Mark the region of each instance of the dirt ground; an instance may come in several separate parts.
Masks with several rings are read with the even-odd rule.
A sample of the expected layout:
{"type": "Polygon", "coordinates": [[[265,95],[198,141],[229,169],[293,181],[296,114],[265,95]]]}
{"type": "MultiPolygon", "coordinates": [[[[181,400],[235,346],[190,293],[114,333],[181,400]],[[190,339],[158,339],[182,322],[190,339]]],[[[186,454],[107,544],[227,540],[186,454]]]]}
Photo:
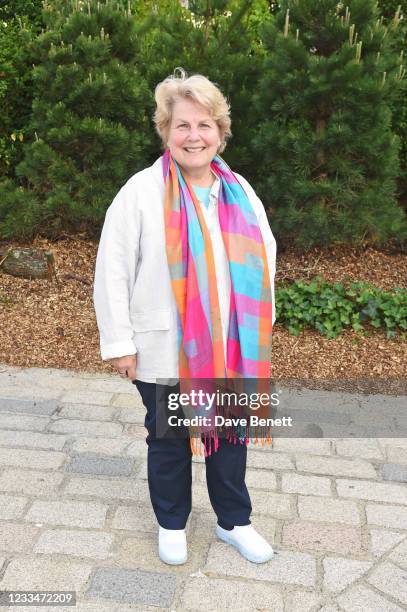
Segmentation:
{"type": "MultiPolygon", "coordinates": [[[[59,284],[54,280],[30,280],[13,277],[0,270],[0,363],[25,367],[49,367],[91,372],[113,372],[112,366],[100,359],[98,333],[92,301],[92,287],[97,244],[77,236],[65,238],[52,243],[44,239],[36,239],[31,246],[54,251],[59,284]]],[[[278,323],[278,311],[273,333],[273,374],[275,379],[315,388],[357,389],[362,392],[407,393],[407,342],[399,336],[388,340],[382,331],[371,328],[360,334],[349,330],[335,339],[328,340],[312,329],[306,329],[296,338],[278,323]]],[[[407,288],[407,256],[402,254],[387,254],[374,249],[358,250],[343,246],[332,248],[314,248],[301,255],[292,248],[277,254],[276,288],[281,280],[310,279],[318,273],[322,273],[327,281],[347,283],[356,280],[364,280],[385,289],[400,287],[407,288]]]]}

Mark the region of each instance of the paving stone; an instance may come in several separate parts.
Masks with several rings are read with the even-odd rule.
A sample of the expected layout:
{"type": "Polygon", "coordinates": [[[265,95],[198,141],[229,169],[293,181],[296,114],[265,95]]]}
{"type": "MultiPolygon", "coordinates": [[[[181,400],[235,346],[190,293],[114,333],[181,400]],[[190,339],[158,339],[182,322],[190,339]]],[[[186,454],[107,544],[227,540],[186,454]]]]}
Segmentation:
{"type": "Polygon", "coordinates": [[[383,562],[377,567],[376,567],[368,578],[368,582],[384,593],[391,596],[402,604],[407,605],[407,572],[397,567],[393,563],[383,562]]]}
{"type": "Polygon", "coordinates": [[[116,476],[128,476],[132,471],[134,464],[134,460],[124,457],[105,457],[100,455],[88,454],[81,454],[81,455],[73,457],[69,463],[64,466],[66,472],[72,472],[88,474],[116,476]]]}
{"type": "Polygon", "coordinates": [[[382,464],[380,468],[380,473],[383,479],[389,481],[407,482],[407,465],[392,463],[382,464]]]}
{"type": "Polygon", "coordinates": [[[58,469],[63,464],[67,456],[64,452],[37,450],[22,449],[6,448],[0,448],[0,466],[5,466],[24,467],[36,469],[58,469]]]}
{"type": "Polygon", "coordinates": [[[407,448],[397,447],[388,446],[386,449],[386,453],[388,461],[392,463],[407,464],[407,448]]]}
{"type": "Polygon", "coordinates": [[[386,553],[389,550],[406,537],[406,534],[391,531],[380,529],[371,529],[370,532],[371,546],[371,550],[374,556],[379,557],[386,553]]]}
{"type": "Polygon", "coordinates": [[[0,420],[1,429],[27,430],[28,431],[44,431],[50,421],[50,418],[46,416],[37,416],[14,414],[3,413],[0,420]]]}
{"type": "Polygon", "coordinates": [[[362,561],[337,557],[326,557],[323,561],[324,576],[323,585],[324,589],[333,592],[338,592],[338,593],[363,576],[372,566],[372,562],[366,561],[362,561]]]}
{"type": "Polygon", "coordinates": [[[124,428],[123,429],[124,435],[135,438],[139,438],[145,440],[147,436],[147,431],[144,425],[132,423],[126,423],[128,424],[124,424],[124,428]]]}
{"type": "MultiPolygon", "coordinates": [[[[156,533],[137,533],[137,537],[123,537],[114,555],[114,563],[120,567],[144,569],[150,571],[163,571],[163,564],[158,554],[158,535],[156,530],[156,533]]],[[[186,563],[180,566],[173,566],[165,567],[165,572],[173,574],[190,576],[192,572],[199,570],[205,563],[207,556],[210,542],[200,538],[199,535],[190,530],[187,536],[188,544],[188,558],[186,563]]]]}
{"type": "Polygon", "coordinates": [[[138,407],[144,407],[140,396],[137,391],[134,393],[121,393],[115,396],[111,403],[112,406],[119,408],[127,408],[132,409],[138,407]]]}
{"type": "Polygon", "coordinates": [[[60,529],[44,531],[40,536],[34,548],[34,552],[48,554],[60,554],[100,559],[104,559],[108,557],[110,548],[113,542],[113,536],[107,533],[60,529]]]}
{"type": "Polygon", "coordinates": [[[376,439],[363,438],[353,439],[346,438],[335,441],[335,447],[338,455],[369,459],[384,459],[384,453],[380,448],[376,439]]]}
{"type": "Polygon", "coordinates": [[[298,496],[298,512],[301,519],[309,521],[314,521],[338,523],[342,523],[354,525],[360,525],[361,521],[359,512],[356,503],[352,501],[345,500],[303,496],[298,496]]]}
{"type": "Polygon", "coordinates": [[[407,488],[401,485],[395,484],[353,480],[337,479],[337,487],[338,495],[342,497],[347,497],[371,500],[374,501],[380,501],[388,503],[394,503],[407,504],[407,488]]]}
{"type": "Polygon", "coordinates": [[[293,473],[282,473],[282,491],[288,493],[299,493],[312,495],[331,496],[331,483],[329,478],[317,476],[309,476],[293,473]]]}
{"type": "Polygon", "coordinates": [[[126,407],[120,408],[119,412],[117,413],[116,420],[123,423],[134,423],[144,425],[146,413],[146,408],[142,405],[135,405],[131,407],[126,407]]]}
{"type": "Polygon", "coordinates": [[[3,552],[9,552],[13,553],[17,552],[26,553],[31,549],[39,530],[33,526],[19,523],[1,522],[0,525],[0,550],[3,552]]]}
{"type": "Polygon", "coordinates": [[[147,455],[148,448],[145,439],[134,439],[128,446],[126,452],[127,455],[139,458],[146,459],[147,455]]]}
{"type": "Polygon", "coordinates": [[[288,455],[284,454],[271,452],[269,453],[248,449],[247,460],[247,468],[255,468],[275,470],[287,470],[294,469],[294,464],[288,455]]]}
{"type": "Polygon", "coordinates": [[[85,585],[90,575],[92,567],[90,565],[69,560],[57,560],[43,556],[37,558],[33,556],[27,556],[12,559],[7,567],[3,578],[0,582],[0,590],[49,590],[53,591],[62,590],[67,591],[71,590],[78,591],[85,585]]]}
{"type": "Polygon", "coordinates": [[[388,528],[407,529],[407,512],[405,507],[391,505],[371,504],[367,503],[366,506],[366,512],[368,524],[380,525],[388,528]]]}
{"type": "Polygon", "coordinates": [[[66,391],[60,395],[60,400],[62,404],[71,403],[100,405],[112,405],[112,401],[114,394],[109,392],[93,391],[88,391],[82,389],[76,390],[66,391]]]}
{"type": "Polygon", "coordinates": [[[112,528],[120,530],[132,530],[143,532],[157,532],[157,520],[152,509],[151,505],[140,505],[138,502],[137,505],[130,506],[126,505],[119,505],[114,515],[112,522],[112,528]]]}
{"type": "Polygon", "coordinates": [[[297,453],[302,452],[317,455],[331,455],[331,440],[314,438],[283,438],[275,438],[273,442],[273,449],[276,451],[284,451],[290,453],[297,453]]]}
{"type": "MultiPolygon", "coordinates": [[[[319,601],[319,596],[314,592],[306,591],[300,591],[289,592],[284,594],[285,609],[288,612],[312,612],[315,608],[319,601]]],[[[261,605],[259,608],[261,609],[261,605]]]]}
{"type": "Polygon", "coordinates": [[[86,404],[64,404],[58,415],[59,418],[75,419],[99,421],[112,421],[116,410],[113,406],[102,406],[86,404]]]}
{"type": "Polygon", "coordinates": [[[52,400],[57,401],[61,394],[61,390],[55,386],[48,387],[30,386],[29,388],[16,385],[11,384],[7,385],[2,385],[0,392],[0,399],[8,402],[11,400],[22,400],[42,402],[46,400],[52,400]]]}
{"type": "Polygon", "coordinates": [[[276,518],[288,518],[292,517],[294,513],[293,506],[293,498],[291,495],[257,490],[250,490],[250,496],[253,510],[253,514],[272,516],[276,518]]]}
{"type": "Polygon", "coordinates": [[[102,498],[125,499],[130,499],[140,501],[147,499],[149,494],[147,485],[144,481],[134,482],[128,479],[120,479],[116,478],[111,480],[98,478],[72,477],[63,490],[63,496],[75,495],[80,496],[94,496],[102,498]]]}
{"type": "Polygon", "coordinates": [[[60,405],[60,401],[53,399],[32,399],[32,395],[26,399],[20,399],[13,397],[15,389],[13,388],[11,392],[11,397],[9,398],[0,397],[0,412],[26,413],[42,415],[51,415],[56,412],[56,411],[60,405]]]}
{"type": "Polygon", "coordinates": [[[27,495],[42,495],[54,493],[64,479],[64,475],[60,473],[29,470],[9,469],[5,469],[0,476],[0,490],[21,493],[27,495]]]}
{"type": "Polygon", "coordinates": [[[63,500],[65,501],[48,501],[36,500],[25,516],[25,520],[31,522],[52,525],[62,525],[75,527],[92,528],[101,528],[104,524],[108,507],[94,502],[86,502],[63,500]]]}
{"type": "Polygon", "coordinates": [[[282,539],[284,546],[292,547],[296,549],[334,552],[344,555],[354,555],[362,553],[361,537],[360,530],[354,527],[341,525],[326,525],[294,520],[296,521],[286,522],[283,527],[283,534],[282,539]]]}
{"type": "Polygon", "coordinates": [[[0,494],[0,516],[2,520],[15,519],[19,518],[23,515],[24,509],[28,502],[28,498],[22,497],[13,496],[5,494],[0,494]]]}
{"type": "Polygon", "coordinates": [[[261,470],[247,469],[246,471],[245,482],[248,487],[259,488],[257,489],[275,490],[277,486],[275,473],[265,470],[261,470]]]}
{"type": "Polygon", "coordinates": [[[342,609],[348,612],[402,612],[402,608],[386,599],[377,593],[363,585],[357,585],[339,596],[337,600],[342,609]]]}
{"type": "Polygon", "coordinates": [[[276,551],[271,560],[263,564],[253,564],[242,557],[239,552],[226,543],[213,543],[210,548],[206,565],[202,570],[210,576],[214,574],[240,577],[250,580],[257,580],[311,587],[315,586],[316,574],[316,563],[315,558],[308,554],[283,550],[276,551]]]}
{"type": "Polygon", "coordinates": [[[94,453],[108,455],[120,455],[125,452],[126,447],[130,444],[130,441],[121,437],[120,439],[112,438],[96,438],[80,437],[73,442],[72,447],[72,453],[94,453]]]}
{"type": "Polygon", "coordinates": [[[92,577],[91,583],[86,593],[86,597],[93,597],[111,599],[126,602],[131,602],[161,606],[170,606],[174,597],[176,585],[176,578],[172,575],[161,572],[150,572],[138,569],[127,569],[103,567],[98,567],[92,577]]]}
{"type": "Polygon", "coordinates": [[[327,457],[299,456],[296,460],[297,471],[312,472],[316,474],[327,474],[335,476],[351,476],[363,478],[376,478],[376,472],[373,466],[366,461],[354,459],[345,459],[334,457],[327,457]]]}
{"type": "Polygon", "coordinates": [[[267,584],[251,583],[249,590],[247,583],[236,580],[232,581],[220,578],[212,578],[205,577],[188,579],[181,597],[181,610],[196,611],[204,609],[209,612],[219,612],[219,610],[236,610],[237,601],[239,611],[268,610],[275,612],[284,612],[282,596],[278,587],[267,584]]]}
{"type": "Polygon", "coordinates": [[[120,436],[123,430],[123,428],[121,424],[109,422],[109,423],[97,421],[92,421],[73,419],[59,419],[52,422],[48,429],[53,432],[58,433],[82,433],[95,436],[120,436]]]}
{"type": "Polygon", "coordinates": [[[0,446],[13,447],[21,447],[38,448],[56,450],[61,450],[67,440],[66,436],[45,433],[4,430],[0,430],[0,446]]]}
{"type": "Polygon", "coordinates": [[[407,571],[407,537],[400,545],[396,547],[390,555],[389,559],[401,566],[407,571]]]}

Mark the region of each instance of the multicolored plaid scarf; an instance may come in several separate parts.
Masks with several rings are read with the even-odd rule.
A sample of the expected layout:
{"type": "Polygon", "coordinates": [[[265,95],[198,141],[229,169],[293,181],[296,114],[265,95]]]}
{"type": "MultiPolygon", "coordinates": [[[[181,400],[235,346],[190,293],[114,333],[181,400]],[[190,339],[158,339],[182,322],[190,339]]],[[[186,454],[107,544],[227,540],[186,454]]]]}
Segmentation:
{"type": "MultiPolygon", "coordinates": [[[[271,373],[272,306],[270,280],[265,247],[257,217],[246,193],[231,169],[219,155],[211,161],[211,169],[220,180],[218,203],[219,221],[229,265],[231,284],[229,321],[225,364],[222,328],[212,244],[202,211],[188,177],[171,155],[167,149],[162,158],[163,173],[165,184],[165,198],[164,207],[167,256],[172,286],[177,308],[179,363],[179,375],[181,391],[188,388],[188,382],[192,379],[233,379],[244,378],[269,380],[271,373]]],[[[248,444],[249,438],[248,431],[234,430],[229,436],[229,440],[248,444]]],[[[201,452],[200,446],[201,436],[191,437],[191,449],[194,454],[201,452]]],[[[215,439],[215,451],[218,447],[216,430],[211,430],[209,437],[215,439]]]]}

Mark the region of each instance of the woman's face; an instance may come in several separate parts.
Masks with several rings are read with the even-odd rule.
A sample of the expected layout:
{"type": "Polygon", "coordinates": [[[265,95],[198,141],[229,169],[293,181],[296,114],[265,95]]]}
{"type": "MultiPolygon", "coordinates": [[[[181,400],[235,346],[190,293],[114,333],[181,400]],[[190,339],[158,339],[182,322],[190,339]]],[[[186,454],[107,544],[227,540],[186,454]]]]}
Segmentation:
{"type": "Polygon", "coordinates": [[[206,109],[191,99],[181,98],[174,103],[172,117],[170,124],[167,145],[173,157],[191,178],[196,177],[202,177],[210,171],[210,163],[216,155],[221,142],[219,128],[206,109]]]}

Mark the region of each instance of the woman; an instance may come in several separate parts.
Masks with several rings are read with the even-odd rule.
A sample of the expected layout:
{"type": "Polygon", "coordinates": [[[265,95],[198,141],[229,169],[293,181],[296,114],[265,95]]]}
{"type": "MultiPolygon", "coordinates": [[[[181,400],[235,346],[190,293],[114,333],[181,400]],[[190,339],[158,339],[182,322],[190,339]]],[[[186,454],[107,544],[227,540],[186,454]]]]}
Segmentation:
{"type": "MultiPolygon", "coordinates": [[[[109,360],[121,375],[135,383],[147,410],[145,425],[148,431],[148,479],[151,501],[159,526],[159,556],[167,564],[182,564],[188,559],[185,527],[191,508],[191,460],[194,447],[192,438],[157,434],[157,413],[168,408],[168,397],[188,377],[202,378],[269,377],[271,330],[275,319],[274,284],[276,245],[263,205],[247,181],[229,168],[219,156],[231,134],[230,108],[218,87],[201,75],[189,76],[181,69],[156,86],[155,97],[157,106],[154,118],[165,152],[152,166],[136,173],[120,190],[107,212],[99,246],[95,274],[94,301],[100,337],[102,359],[109,360]],[[175,388],[170,381],[180,381],[175,388]]],[[[209,497],[218,520],[215,532],[219,538],[236,547],[245,558],[256,563],[268,561],[273,555],[272,548],[250,523],[251,504],[245,481],[247,449],[244,437],[238,444],[216,437],[216,448],[205,453],[206,473],[209,497]]]]}

